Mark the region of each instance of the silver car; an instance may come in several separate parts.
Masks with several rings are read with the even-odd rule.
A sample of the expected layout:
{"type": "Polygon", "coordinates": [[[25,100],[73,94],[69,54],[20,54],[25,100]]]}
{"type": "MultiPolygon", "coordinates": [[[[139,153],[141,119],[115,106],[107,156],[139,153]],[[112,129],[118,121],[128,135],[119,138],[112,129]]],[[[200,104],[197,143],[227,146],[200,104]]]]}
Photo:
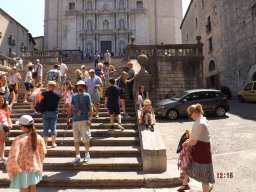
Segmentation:
{"type": "Polygon", "coordinates": [[[215,114],[220,117],[226,116],[225,115],[228,110],[229,112],[229,106],[227,98],[218,90],[208,89],[196,89],[192,90],[188,90],[184,91],[177,95],[171,98],[162,100],[156,103],[154,107],[157,116],[165,116],[170,119],[173,120],[178,118],[178,117],[187,115],[187,109],[190,105],[194,104],[199,103],[203,106],[203,109],[206,114],[215,114]]]}

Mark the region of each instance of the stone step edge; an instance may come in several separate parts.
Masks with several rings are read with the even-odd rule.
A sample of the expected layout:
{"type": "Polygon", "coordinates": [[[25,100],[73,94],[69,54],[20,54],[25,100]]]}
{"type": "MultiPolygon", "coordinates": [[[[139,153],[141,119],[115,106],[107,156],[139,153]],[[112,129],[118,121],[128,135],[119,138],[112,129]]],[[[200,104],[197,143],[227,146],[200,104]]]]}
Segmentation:
{"type": "MultiPolygon", "coordinates": [[[[115,171],[100,171],[102,172],[96,171],[75,171],[77,172],[72,171],[52,172],[44,171],[43,180],[36,186],[41,187],[61,187],[62,189],[66,187],[69,188],[75,187],[76,188],[81,188],[85,187],[87,188],[112,187],[110,188],[118,187],[116,188],[125,187],[146,187],[144,188],[153,187],[175,187],[181,185],[182,183],[179,178],[175,177],[171,177],[167,174],[163,173],[164,174],[155,174],[155,178],[154,176],[147,177],[147,174],[143,174],[141,171],[135,172],[123,171],[119,172],[115,171]]],[[[8,187],[10,183],[7,178],[2,178],[1,176],[0,181],[0,186],[4,187],[8,187]]]]}

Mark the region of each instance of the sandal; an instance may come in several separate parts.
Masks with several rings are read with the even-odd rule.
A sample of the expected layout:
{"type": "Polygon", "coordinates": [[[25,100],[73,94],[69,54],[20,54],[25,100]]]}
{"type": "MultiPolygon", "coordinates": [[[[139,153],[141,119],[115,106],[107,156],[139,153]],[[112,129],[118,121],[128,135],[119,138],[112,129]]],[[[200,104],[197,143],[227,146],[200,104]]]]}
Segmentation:
{"type": "Polygon", "coordinates": [[[189,185],[183,185],[176,191],[180,192],[184,192],[185,190],[189,190],[190,189],[189,185]]]}

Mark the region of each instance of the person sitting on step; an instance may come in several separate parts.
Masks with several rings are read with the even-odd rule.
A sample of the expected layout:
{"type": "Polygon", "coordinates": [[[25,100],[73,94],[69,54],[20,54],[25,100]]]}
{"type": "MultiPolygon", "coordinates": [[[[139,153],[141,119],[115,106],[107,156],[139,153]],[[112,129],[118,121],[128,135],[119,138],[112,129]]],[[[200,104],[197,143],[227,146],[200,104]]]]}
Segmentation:
{"type": "Polygon", "coordinates": [[[152,107],[151,102],[150,100],[146,99],[143,104],[142,113],[143,121],[144,119],[146,129],[150,128],[148,129],[153,132],[154,131],[154,127],[156,120],[155,121],[155,116],[154,111],[152,107]]]}

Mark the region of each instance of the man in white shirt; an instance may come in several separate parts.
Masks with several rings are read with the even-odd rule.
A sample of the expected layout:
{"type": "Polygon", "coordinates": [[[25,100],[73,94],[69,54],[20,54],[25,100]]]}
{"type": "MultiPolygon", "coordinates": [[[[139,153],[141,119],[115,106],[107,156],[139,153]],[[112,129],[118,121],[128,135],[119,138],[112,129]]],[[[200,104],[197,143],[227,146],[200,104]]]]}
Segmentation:
{"type": "Polygon", "coordinates": [[[35,81],[35,83],[40,83],[38,82],[42,83],[43,68],[42,64],[41,64],[39,59],[36,59],[35,61],[34,70],[32,76],[35,81]]]}
{"type": "Polygon", "coordinates": [[[60,92],[62,92],[64,87],[64,83],[66,82],[66,74],[68,70],[68,66],[67,68],[66,64],[63,63],[61,58],[58,58],[59,69],[60,71],[61,81],[60,92]]]}

